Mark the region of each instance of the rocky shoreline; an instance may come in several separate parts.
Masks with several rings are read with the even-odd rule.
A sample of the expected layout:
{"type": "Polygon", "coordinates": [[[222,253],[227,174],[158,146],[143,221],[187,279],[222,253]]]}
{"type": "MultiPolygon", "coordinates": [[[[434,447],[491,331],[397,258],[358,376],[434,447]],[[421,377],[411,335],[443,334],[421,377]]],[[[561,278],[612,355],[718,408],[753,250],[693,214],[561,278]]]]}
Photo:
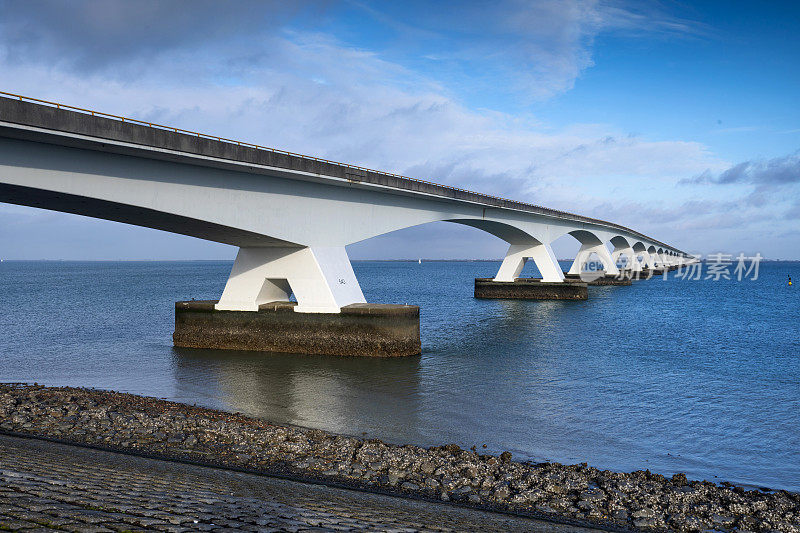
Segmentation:
{"type": "Polygon", "coordinates": [[[393,445],[374,439],[364,440],[305,428],[280,426],[239,415],[129,394],[77,388],[53,388],[34,385],[0,384],[0,431],[51,438],[84,445],[261,472],[364,489],[592,525],[615,530],[738,531],[800,533],[800,494],[783,491],[746,490],[729,484],[687,480],[681,473],[669,478],[646,471],[616,473],[582,465],[516,463],[508,452],[493,457],[451,445],[429,448],[393,445]]]}

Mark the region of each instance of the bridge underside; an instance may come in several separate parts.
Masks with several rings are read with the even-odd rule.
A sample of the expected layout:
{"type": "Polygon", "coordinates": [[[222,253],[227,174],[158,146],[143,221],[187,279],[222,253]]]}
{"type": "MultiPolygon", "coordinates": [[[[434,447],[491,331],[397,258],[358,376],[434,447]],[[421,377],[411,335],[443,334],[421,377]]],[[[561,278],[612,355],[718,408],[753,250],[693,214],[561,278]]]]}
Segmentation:
{"type": "Polygon", "coordinates": [[[152,209],[94,198],[9,184],[0,183],[0,202],[56,211],[129,224],[200,238],[207,240],[236,246],[253,247],[276,246],[293,246],[291,243],[268,236],[214,223],[209,221],[186,217],[152,209]]]}

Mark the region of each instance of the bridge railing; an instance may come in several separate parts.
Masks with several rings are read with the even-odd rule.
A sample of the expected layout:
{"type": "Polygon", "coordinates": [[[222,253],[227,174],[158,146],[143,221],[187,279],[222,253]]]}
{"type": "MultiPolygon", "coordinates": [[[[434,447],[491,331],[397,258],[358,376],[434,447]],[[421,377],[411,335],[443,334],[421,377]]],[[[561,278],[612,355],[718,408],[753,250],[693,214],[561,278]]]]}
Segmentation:
{"type": "Polygon", "coordinates": [[[601,225],[617,229],[667,247],[667,245],[624,226],[602,220],[553,209],[525,202],[503,198],[489,194],[478,192],[384,171],[380,171],[360,166],[307,155],[194,131],[104,112],[61,103],[26,96],[8,92],[0,91],[1,95],[24,101],[40,104],[91,115],[149,127],[247,147],[330,164],[352,169],[388,176],[441,188],[447,190],[456,191],[491,199],[506,204],[510,207],[519,206],[539,213],[582,222],[601,225]]]}

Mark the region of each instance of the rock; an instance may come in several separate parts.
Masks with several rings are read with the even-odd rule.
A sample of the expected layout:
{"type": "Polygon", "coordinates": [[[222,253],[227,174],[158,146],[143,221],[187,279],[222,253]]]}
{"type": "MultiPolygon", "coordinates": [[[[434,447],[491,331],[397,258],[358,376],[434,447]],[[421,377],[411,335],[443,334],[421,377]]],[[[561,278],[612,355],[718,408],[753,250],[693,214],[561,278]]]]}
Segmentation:
{"type": "Polygon", "coordinates": [[[673,485],[680,486],[684,486],[688,485],[688,481],[686,475],[682,473],[677,473],[672,476],[671,480],[673,484],[673,485]]]}
{"type": "Polygon", "coordinates": [[[631,516],[635,519],[640,518],[655,518],[655,512],[650,508],[641,508],[633,512],[631,516]]]}
{"type": "Polygon", "coordinates": [[[606,496],[602,490],[596,488],[594,489],[586,490],[580,493],[579,498],[582,500],[597,502],[605,500],[606,496]]]}
{"type": "Polygon", "coordinates": [[[637,528],[641,529],[645,529],[654,528],[658,526],[658,524],[654,518],[646,517],[636,518],[633,521],[633,525],[637,528]]]}
{"type": "Polygon", "coordinates": [[[508,486],[504,484],[499,487],[494,491],[493,496],[495,499],[503,501],[509,498],[510,494],[510,491],[508,486]]]}
{"type": "Polygon", "coordinates": [[[557,510],[564,511],[571,507],[571,502],[563,498],[556,498],[546,502],[550,507],[557,510]]]}
{"type": "Polygon", "coordinates": [[[578,508],[585,511],[589,511],[597,508],[597,503],[593,501],[589,500],[580,500],[577,505],[578,508]]]}
{"type": "Polygon", "coordinates": [[[424,461],[419,465],[419,470],[424,474],[429,475],[433,473],[436,469],[436,465],[431,461],[424,461]]]}
{"type": "Polygon", "coordinates": [[[718,514],[710,515],[710,519],[713,524],[717,526],[721,526],[727,528],[732,526],[735,522],[735,518],[718,514]]]}
{"type": "Polygon", "coordinates": [[[739,519],[739,523],[738,525],[740,530],[756,531],[759,522],[754,516],[743,516],[739,519]]]}
{"type": "Polygon", "coordinates": [[[533,489],[535,490],[530,490],[524,491],[516,495],[511,498],[511,502],[514,503],[528,505],[532,504],[544,499],[545,495],[542,491],[533,489]]]}
{"type": "Polygon", "coordinates": [[[617,509],[613,511],[611,516],[613,517],[615,521],[622,522],[627,522],[628,518],[628,512],[624,509],[617,509]]]}
{"type": "Polygon", "coordinates": [[[463,475],[467,478],[472,479],[476,478],[478,475],[478,470],[476,466],[474,465],[470,465],[462,469],[462,471],[463,475]]]}
{"type": "Polygon", "coordinates": [[[585,465],[537,464],[513,462],[510,451],[496,457],[463,450],[454,444],[426,449],[414,446],[393,446],[374,439],[368,440],[332,435],[320,430],[275,426],[258,419],[153,399],[102,391],[0,384],[0,428],[111,448],[134,450],[139,453],[167,453],[192,459],[202,458],[218,464],[290,472],[297,476],[321,477],[362,487],[376,487],[384,491],[436,495],[443,501],[456,500],[478,506],[487,504],[508,511],[535,509],[539,512],[592,520],[604,526],[647,529],[667,528],[683,532],[699,532],[711,528],[722,531],[799,533],[800,494],[777,491],[748,490],[732,485],[688,480],[684,474],[676,474],[669,478],[646,471],[623,473],[603,471],[585,465]]]}

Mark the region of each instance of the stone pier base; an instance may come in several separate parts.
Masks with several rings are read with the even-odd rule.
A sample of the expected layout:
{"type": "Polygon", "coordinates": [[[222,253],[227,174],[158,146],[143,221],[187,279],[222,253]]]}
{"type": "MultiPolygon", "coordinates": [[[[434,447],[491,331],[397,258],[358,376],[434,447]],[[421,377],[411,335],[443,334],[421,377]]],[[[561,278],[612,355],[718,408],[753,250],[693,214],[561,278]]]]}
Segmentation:
{"type": "Polygon", "coordinates": [[[657,267],[659,268],[648,269],[644,269],[641,274],[641,278],[648,278],[652,277],[663,276],[665,272],[670,272],[669,267],[665,268],[657,267]]]}
{"type": "Polygon", "coordinates": [[[565,273],[565,280],[572,281],[584,281],[591,286],[628,286],[632,284],[632,279],[630,274],[626,273],[621,276],[603,275],[594,278],[591,274],[585,274],[583,280],[580,275],[565,273]]]}
{"type": "Polygon", "coordinates": [[[257,312],[241,311],[219,311],[214,308],[216,301],[183,301],[175,304],[175,329],[173,340],[176,347],[351,356],[387,357],[417,355],[421,353],[419,306],[376,304],[354,304],[343,307],[340,313],[294,313],[294,302],[275,302],[262,305],[257,312]]]}
{"type": "Polygon", "coordinates": [[[512,282],[501,282],[488,278],[475,278],[474,298],[495,299],[520,299],[543,300],[584,300],[588,298],[587,284],[579,281],[549,282],[544,282],[539,279],[527,278],[519,278],[512,282]]]}

